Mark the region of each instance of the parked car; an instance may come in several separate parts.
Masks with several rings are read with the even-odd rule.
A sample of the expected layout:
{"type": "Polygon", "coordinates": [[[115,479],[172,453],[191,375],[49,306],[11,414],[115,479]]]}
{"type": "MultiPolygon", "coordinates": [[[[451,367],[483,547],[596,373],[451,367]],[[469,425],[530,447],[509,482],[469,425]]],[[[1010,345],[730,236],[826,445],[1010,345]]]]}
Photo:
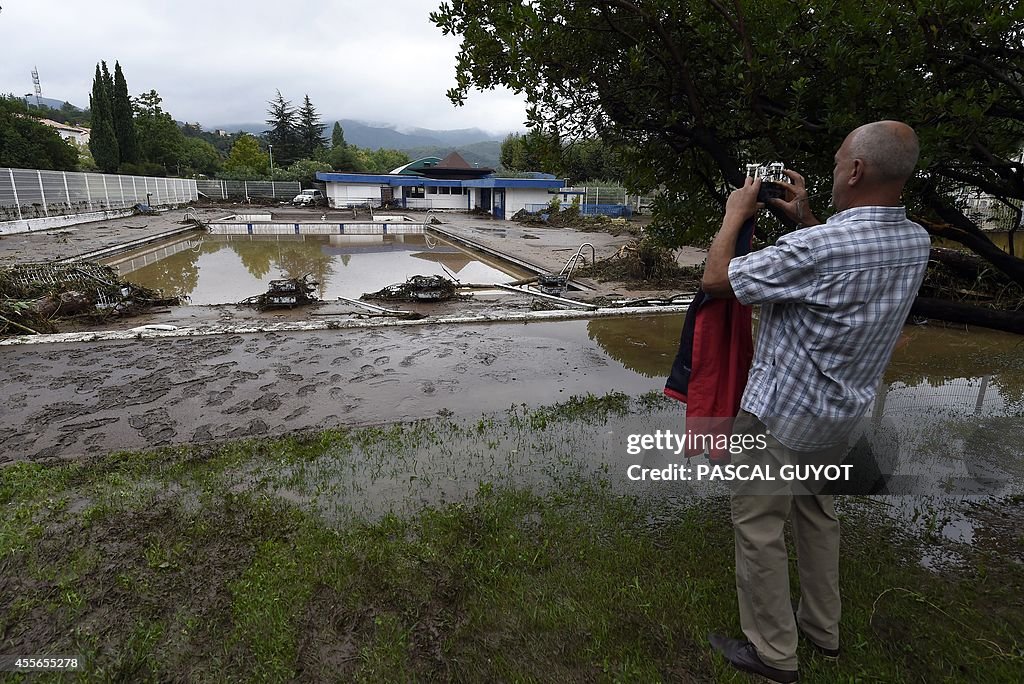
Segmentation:
{"type": "Polygon", "coordinates": [[[302,191],[292,199],[293,206],[326,206],[327,202],[326,198],[320,189],[308,189],[302,191]]]}

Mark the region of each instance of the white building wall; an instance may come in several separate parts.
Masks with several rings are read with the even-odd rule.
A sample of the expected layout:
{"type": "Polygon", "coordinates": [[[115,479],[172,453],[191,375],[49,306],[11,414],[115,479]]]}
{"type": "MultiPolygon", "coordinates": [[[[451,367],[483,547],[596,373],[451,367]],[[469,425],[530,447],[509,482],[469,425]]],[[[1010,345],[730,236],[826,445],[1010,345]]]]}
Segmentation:
{"type": "Polygon", "coordinates": [[[506,218],[509,218],[522,209],[527,205],[548,204],[553,196],[548,193],[547,189],[541,188],[507,188],[505,198],[506,207],[505,212],[506,218]]]}
{"type": "Polygon", "coordinates": [[[450,188],[458,194],[435,194],[431,192],[440,188],[425,187],[425,195],[423,199],[408,199],[408,206],[418,208],[421,206],[428,208],[454,210],[467,210],[467,195],[463,194],[463,188],[450,188]]]}
{"type": "Polygon", "coordinates": [[[57,129],[62,138],[80,145],[87,145],[89,142],[89,132],[80,130],[61,129],[57,129]]]}
{"type": "Polygon", "coordinates": [[[326,192],[330,207],[345,207],[350,205],[371,203],[375,205],[381,203],[381,188],[379,184],[346,184],[335,182],[326,182],[326,192]]]}

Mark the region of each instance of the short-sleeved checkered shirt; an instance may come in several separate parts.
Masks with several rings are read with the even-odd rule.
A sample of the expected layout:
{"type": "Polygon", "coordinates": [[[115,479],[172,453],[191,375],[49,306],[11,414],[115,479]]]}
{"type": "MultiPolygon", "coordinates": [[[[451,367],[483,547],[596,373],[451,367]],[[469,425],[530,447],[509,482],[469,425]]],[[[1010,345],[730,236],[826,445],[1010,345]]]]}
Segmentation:
{"type": "Polygon", "coordinates": [[[855,207],[832,216],[827,223],[784,235],[775,245],[731,260],[728,270],[730,283],[740,303],[761,305],[757,345],[741,407],[759,418],[782,444],[794,450],[807,451],[828,447],[847,438],[842,428],[823,429],[823,426],[850,425],[867,412],[919,287],[928,261],[930,241],[924,228],[907,219],[904,207],[855,207]]]}

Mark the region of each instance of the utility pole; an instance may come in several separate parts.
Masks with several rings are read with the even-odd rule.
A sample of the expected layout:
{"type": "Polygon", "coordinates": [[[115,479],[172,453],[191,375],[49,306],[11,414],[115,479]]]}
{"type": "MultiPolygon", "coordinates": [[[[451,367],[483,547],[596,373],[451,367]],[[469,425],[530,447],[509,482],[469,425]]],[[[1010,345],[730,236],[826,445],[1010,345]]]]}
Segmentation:
{"type": "Polygon", "coordinates": [[[274,183],[273,158],[273,145],[268,143],[269,154],[270,164],[270,170],[272,190],[272,199],[276,199],[276,191],[274,183]]]}

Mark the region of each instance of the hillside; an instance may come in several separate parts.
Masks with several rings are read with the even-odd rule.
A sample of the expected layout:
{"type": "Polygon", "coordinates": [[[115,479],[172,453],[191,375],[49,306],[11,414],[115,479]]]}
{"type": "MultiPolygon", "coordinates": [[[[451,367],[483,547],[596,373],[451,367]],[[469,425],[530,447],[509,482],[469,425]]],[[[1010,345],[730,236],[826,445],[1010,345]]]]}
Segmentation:
{"type": "MultiPolygon", "coordinates": [[[[501,140],[504,136],[496,136],[477,128],[445,130],[415,128],[401,131],[390,125],[375,125],[353,120],[341,119],[340,123],[344,131],[346,142],[357,146],[372,149],[386,148],[404,151],[414,158],[425,156],[443,156],[455,149],[470,163],[494,168],[498,165],[501,140]]],[[[230,132],[243,131],[258,135],[267,129],[266,124],[258,123],[243,124],[218,124],[203,127],[209,129],[222,129],[230,132]]],[[[335,120],[326,120],[325,135],[329,136],[335,120]]]]}
{"type": "MultiPolygon", "coordinates": [[[[66,101],[57,99],[44,97],[39,97],[39,104],[59,111],[66,101]]],[[[36,99],[34,95],[29,96],[24,96],[23,98],[30,107],[34,107],[36,104],[36,99]]],[[[72,103],[68,103],[80,111],[83,109],[72,103]]]]}

